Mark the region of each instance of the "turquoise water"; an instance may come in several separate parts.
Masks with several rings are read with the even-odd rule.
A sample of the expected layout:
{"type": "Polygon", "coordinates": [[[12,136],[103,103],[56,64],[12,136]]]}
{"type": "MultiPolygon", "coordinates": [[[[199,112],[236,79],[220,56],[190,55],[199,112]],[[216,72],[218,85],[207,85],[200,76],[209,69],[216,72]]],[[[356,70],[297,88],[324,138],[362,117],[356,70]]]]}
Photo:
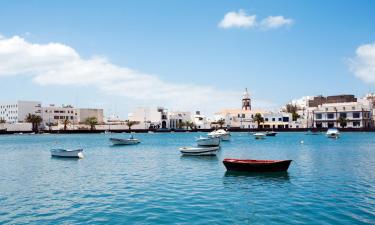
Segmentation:
{"type": "Polygon", "coordinates": [[[0,223],[25,224],[79,224],[119,223],[134,224],[375,224],[375,133],[343,133],[339,140],[329,139],[322,135],[305,135],[301,133],[280,133],[275,137],[269,137],[264,140],[256,140],[247,133],[233,133],[231,142],[223,142],[220,152],[217,157],[181,157],[178,147],[194,144],[194,139],[199,133],[158,133],[154,134],[135,134],[143,142],[136,146],[111,147],[108,137],[126,137],[126,134],[16,135],[0,136],[0,223]],[[294,159],[287,174],[272,175],[227,173],[221,161],[226,157],[262,159],[294,159]],[[56,147],[75,148],[80,147],[84,148],[85,158],[81,160],[51,159],[49,149],[56,147]]]}

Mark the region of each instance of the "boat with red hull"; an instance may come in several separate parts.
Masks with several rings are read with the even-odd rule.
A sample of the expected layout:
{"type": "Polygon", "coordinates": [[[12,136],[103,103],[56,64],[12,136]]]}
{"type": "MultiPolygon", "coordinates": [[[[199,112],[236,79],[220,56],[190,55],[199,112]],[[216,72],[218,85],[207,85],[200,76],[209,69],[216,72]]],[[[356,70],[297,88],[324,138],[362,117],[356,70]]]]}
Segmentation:
{"type": "Polygon", "coordinates": [[[227,158],[223,160],[223,162],[228,171],[234,171],[255,172],[283,172],[287,171],[289,167],[292,160],[255,160],[233,159],[227,158]]]}

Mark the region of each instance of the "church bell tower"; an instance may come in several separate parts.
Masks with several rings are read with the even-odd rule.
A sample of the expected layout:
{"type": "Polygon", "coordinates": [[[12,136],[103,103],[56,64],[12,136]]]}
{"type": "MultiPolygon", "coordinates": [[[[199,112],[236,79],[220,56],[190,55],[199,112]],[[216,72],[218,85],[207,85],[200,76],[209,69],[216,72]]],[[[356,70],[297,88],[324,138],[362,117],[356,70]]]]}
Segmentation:
{"type": "Polygon", "coordinates": [[[251,101],[249,93],[246,87],[244,94],[243,92],[242,105],[242,110],[251,110],[251,101]]]}

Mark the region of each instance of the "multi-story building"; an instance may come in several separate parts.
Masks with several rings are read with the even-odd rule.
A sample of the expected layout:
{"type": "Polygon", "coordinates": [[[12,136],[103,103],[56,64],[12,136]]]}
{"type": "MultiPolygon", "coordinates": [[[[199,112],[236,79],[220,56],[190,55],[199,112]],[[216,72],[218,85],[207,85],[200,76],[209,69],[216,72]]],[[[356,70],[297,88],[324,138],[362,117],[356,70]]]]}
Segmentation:
{"type": "Polygon", "coordinates": [[[169,127],[171,129],[176,129],[180,128],[181,124],[187,122],[192,122],[191,114],[190,112],[174,111],[168,113],[169,127]]]}
{"type": "Polygon", "coordinates": [[[340,125],[344,125],[344,127],[353,128],[368,128],[373,126],[372,119],[372,108],[368,105],[364,104],[360,102],[345,102],[343,103],[332,103],[324,104],[320,105],[313,110],[313,123],[314,127],[318,128],[322,128],[343,127],[340,125]]]}
{"type": "Polygon", "coordinates": [[[19,101],[21,100],[7,103],[0,103],[0,119],[4,120],[8,123],[22,123],[26,122],[26,118],[28,114],[42,115],[41,114],[41,102],[35,101],[19,101]]]}
{"type": "Polygon", "coordinates": [[[211,122],[213,122],[206,117],[207,116],[201,115],[200,111],[196,111],[195,115],[192,116],[192,121],[196,126],[197,129],[210,129],[211,127],[211,122]]]}
{"type": "Polygon", "coordinates": [[[71,124],[75,124],[79,123],[79,116],[77,111],[78,110],[69,105],[67,106],[56,106],[53,104],[48,105],[50,106],[42,107],[42,115],[43,123],[45,126],[49,126],[61,124],[65,121],[63,120],[69,120],[71,124]]]}
{"type": "Polygon", "coordinates": [[[103,109],[87,108],[77,108],[76,110],[78,117],[78,122],[81,123],[86,123],[84,122],[88,119],[87,118],[93,117],[97,118],[98,124],[102,124],[104,121],[104,114],[103,109]]]}
{"type": "Polygon", "coordinates": [[[128,114],[128,119],[132,121],[137,121],[140,123],[135,127],[139,128],[144,129],[158,129],[160,128],[165,129],[169,127],[168,122],[168,110],[162,107],[139,107],[134,110],[134,112],[128,114]]]}

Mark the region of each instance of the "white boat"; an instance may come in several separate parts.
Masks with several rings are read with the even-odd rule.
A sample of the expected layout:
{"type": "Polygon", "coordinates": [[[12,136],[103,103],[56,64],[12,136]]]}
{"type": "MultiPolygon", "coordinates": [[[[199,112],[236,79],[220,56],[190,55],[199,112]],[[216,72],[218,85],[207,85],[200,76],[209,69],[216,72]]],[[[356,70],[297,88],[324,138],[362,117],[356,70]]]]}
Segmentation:
{"type": "Polygon", "coordinates": [[[334,128],[331,128],[327,130],[326,136],[330,138],[338,138],[340,135],[340,131],[339,133],[338,129],[334,128]]]}
{"type": "Polygon", "coordinates": [[[196,139],[197,145],[200,146],[219,146],[220,144],[220,138],[218,137],[200,137],[196,139]]]}
{"type": "Polygon", "coordinates": [[[112,138],[108,139],[112,142],[113,145],[134,145],[139,143],[141,142],[137,139],[135,139],[132,135],[131,137],[127,139],[116,138],[112,138]]]}
{"type": "Polygon", "coordinates": [[[51,149],[50,152],[51,152],[51,156],[56,157],[76,158],[83,158],[83,149],[70,150],[64,149],[51,149]]]}
{"type": "Polygon", "coordinates": [[[211,132],[207,134],[210,137],[218,137],[223,141],[228,141],[230,140],[230,136],[231,136],[230,132],[223,129],[218,129],[220,130],[216,130],[211,132]]]}
{"type": "Polygon", "coordinates": [[[256,138],[254,139],[263,139],[267,136],[265,135],[267,134],[259,132],[252,135],[256,138]]]}
{"type": "Polygon", "coordinates": [[[179,149],[182,154],[185,155],[189,155],[206,156],[211,156],[216,155],[219,149],[219,147],[183,147],[179,149]]]}

